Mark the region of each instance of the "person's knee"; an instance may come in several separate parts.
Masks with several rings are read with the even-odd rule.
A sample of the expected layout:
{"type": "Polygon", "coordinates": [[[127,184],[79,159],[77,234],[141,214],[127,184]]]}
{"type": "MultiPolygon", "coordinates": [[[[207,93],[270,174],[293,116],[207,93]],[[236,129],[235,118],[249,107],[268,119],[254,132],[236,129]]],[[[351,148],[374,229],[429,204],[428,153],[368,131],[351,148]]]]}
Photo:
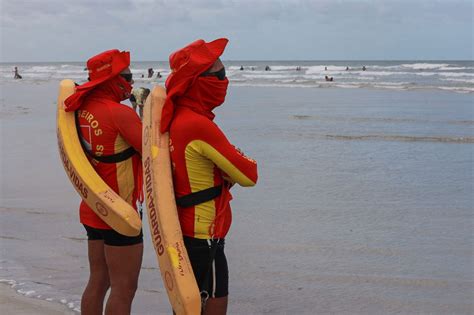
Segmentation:
{"type": "Polygon", "coordinates": [[[131,303],[137,291],[137,286],[135,285],[132,285],[128,286],[112,286],[110,289],[110,298],[114,299],[118,299],[123,302],[127,303],[131,303]]]}
{"type": "Polygon", "coordinates": [[[224,296],[226,297],[212,298],[208,299],[206,305],[203,315],[223,315],[227,314],[228,296],[224,296]]]}
{"type": "Polygon", "coordinates": [[[110,285],[109,274],[107,268],[96,268],[90,272],[89,283],[93,282],[95,284],[98,286],[103,285],[109,287],[110,285]]]}
{"type": "Polygon", "coordinates": [[[97,277],[93,278],[91,277],[89,280],[86,290],[86,293],[93,295],[99,295],[97,296],[105,295],[105,294],[110,287],[110,283],[108,277],[100,277],[102,278],[97,277]]]}
{"type": "Polygon", "coordinates": [[[111,284],[111,294],[117,295],[122,297],[123,298],[133,298],[138,287],[138,283],[139,282],[134,279],[129,279],[125,280],[119,281],[111,284]]]}

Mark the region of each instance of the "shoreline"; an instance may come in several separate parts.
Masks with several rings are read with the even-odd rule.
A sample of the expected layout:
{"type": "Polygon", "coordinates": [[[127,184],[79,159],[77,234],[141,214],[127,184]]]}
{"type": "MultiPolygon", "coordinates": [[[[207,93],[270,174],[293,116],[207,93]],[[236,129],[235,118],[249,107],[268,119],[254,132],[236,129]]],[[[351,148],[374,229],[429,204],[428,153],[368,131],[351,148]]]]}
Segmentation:
{"type": "MultiPolygon", "coordinates": [[[[341,90],[345,91],[358,90],[394,92],[415,92],[430,93],[435,92],[465,95],[474,95],[474,90],[472,89],[467,90],[463,87],[437,86],[409,85],[386,85],[382,84],[366,85],[359,85],[348,82],[340,81],[326,82],[320,81],[316,81],[311,84],[273,83],[248,83],[234,82],[230,81],[229,88],[253,88],[260,89],[264,88],[287,89],[309,89],[332,90],[341,90]]],[[[55,81],[48,80],[28,81],[19,82],[12,80],[0,80],[0,86],[4,86],[23,83],[35,85],[49,84],[50,83],[59,84],[60,80],[55,81]]],[[[146,79],[136,78],[135,81],[136,86],[151,88],[157,85],[164,86],[164,82],[160,81],[149,81],[146,79]]],[[[75,81],[81,84],[85,81],[75,81]]]]}
{"type": "Polygon", "coordinates": [[[51,315],[78,314],[67,308],[67,306],[61,304],[23,295],[17,292],[9,285],[5,283],[0,283],[0,308],[3,314],[34,315],[51,315]]]}

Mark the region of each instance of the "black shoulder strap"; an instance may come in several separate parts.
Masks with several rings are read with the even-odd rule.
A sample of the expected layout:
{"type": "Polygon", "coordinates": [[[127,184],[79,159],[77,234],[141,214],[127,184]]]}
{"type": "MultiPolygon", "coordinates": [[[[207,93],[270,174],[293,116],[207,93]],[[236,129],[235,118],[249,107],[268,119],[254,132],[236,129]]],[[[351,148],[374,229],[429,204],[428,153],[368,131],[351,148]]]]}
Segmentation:
{"type": "Polygon", "coordinates": [[[214,199],[220,195],[222,191],[222,185],[211,187],[210,188],[195,192],[178,198],[176,198],[176,204],[181,207],[186,208],[184,207],[189,207],[203,203],[214,199]]]}
{"type": "Polygon", "coordinates": [[[112,155],[104,156],[98,156],[91,153],[86,147],[83,141],[85,141],[84,140],[80,131],[80,128],[79,119],[77,115],[77,110],[74,114],[75,118],[76,127],[79,139],[82,147],[84,151],[90,157],[100,162],[105,163],[118,163],[126,160],[133,156],[136,152],[134,148],[130,147],[121,152],[112,155]]]}

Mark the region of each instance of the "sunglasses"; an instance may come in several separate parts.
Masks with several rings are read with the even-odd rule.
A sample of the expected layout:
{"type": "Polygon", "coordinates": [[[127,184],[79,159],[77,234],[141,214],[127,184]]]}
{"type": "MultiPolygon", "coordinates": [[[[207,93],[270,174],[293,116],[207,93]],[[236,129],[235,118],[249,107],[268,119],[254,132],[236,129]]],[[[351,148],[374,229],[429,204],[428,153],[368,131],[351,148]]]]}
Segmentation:
{"type": "Polygon", "coordinates": [[[209,76],[214,76],[218,78],[220,80],[224,80],[226,78],[226,74],[224,66],[221,70],[213,72],[209,72],[207,71],[201,74],[200,76],[204,77],[209,76]]]}
{"type": "Polygon", "coordinates": [[[133,74],[131,73],[121,73],[120,76],[124,78],[127,82],[132,82],[133,76],[133,74]]]}

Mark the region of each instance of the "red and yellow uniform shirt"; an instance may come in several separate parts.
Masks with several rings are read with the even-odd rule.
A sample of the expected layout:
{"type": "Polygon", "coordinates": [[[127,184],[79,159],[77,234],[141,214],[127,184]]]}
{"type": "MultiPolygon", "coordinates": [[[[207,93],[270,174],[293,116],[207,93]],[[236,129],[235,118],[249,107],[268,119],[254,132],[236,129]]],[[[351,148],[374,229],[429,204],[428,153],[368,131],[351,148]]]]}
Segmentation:
{"type": "MultiPolygon", "coordinates": [[[[173,178],[176,197],[180,197],[212,187],[224,184],[224,182],[237,183],[243,186],[252,186],[256,184],[257,178],[257,165],[255,161],[247,157],[234,147],[215,123],[208,117],[184,106],[180,106],[175,109],[174,117],[170,127],[170,151],[173,168],[173,178]]],[[[231,214],[230,201],[232,197],[229,190],[225,185],[220,196],[212,200],[190,207],[185,208],[177,207],[183,235],[200,239],[221,238],[225,237],[231,225],[231,214]]]]}
{"type": "MultiPolygon", "coordinates": [[[[142,123],[134,111],[129,107],[119,103],[121,101],[113,93],[109,93],[107,89],[99,88],[93,90],[76,113],[79,119],[80,131],[86,147],[94,156],[107,156],[119,153],[132,146],[137,153],[130,158],[118,163],[103,163],[88,157],[93,167],[104,181],[126,201],[136,209],[136,202],[141,193],[141,180],[142,176],[141,165],[142,139],[142,123]]],[[[80,206],[80,219],[82,223],[95,228],[106,229],[111,229],[105,222],[100,219],[86,203],[82,202],[80,206]]]]}

